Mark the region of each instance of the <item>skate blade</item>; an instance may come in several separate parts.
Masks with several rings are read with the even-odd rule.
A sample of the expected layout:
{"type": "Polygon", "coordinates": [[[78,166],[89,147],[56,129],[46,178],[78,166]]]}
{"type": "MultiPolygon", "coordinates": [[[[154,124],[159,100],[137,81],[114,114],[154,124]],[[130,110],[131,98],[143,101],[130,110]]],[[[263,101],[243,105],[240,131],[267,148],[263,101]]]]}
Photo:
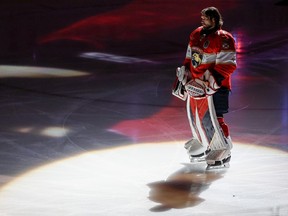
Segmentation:
{"type": "Polygon", "coordinates": [[[204,162],[207,160],[204,158],[190,158],[190,162],[193,163],[197,163],[204,162]]]}
{"type": "Polygon", "coordinates": [[[208,164],[213,164],[215,160],[216,161],[220,161],[224,158],[226,158],[230,156],[230,153],[231,155],[229,148],[228,150],[226,149],[222,149],[220,150],[211,150],[207,156],[206,159],[208,164]]]}
{"type": "Polygon", "coordinates": [[[192,156],[190,155],[189,159],[190,157],[190,162],[193,163],[197,163],[206,161],[206,159],[207,155],[205,153],[204,155],[198,157],[196,156],[192,156]]]}
{"type": "Polygon", "coordinates": [[[207,150],[199,156],[193,156],[191,155],[189,156],[190,160],[191,163],[195,163],[202,162],[206,161],[207,156],[211,150],[207,150]]]}
{"type": "Polygon", "coordinates": [[[210,165],[208,164],[206,168],[206,170],[214,170],[228,168],[230,167],[230,164],[229,163],[225,163],[225,164],[214,165],[210,165]]]}

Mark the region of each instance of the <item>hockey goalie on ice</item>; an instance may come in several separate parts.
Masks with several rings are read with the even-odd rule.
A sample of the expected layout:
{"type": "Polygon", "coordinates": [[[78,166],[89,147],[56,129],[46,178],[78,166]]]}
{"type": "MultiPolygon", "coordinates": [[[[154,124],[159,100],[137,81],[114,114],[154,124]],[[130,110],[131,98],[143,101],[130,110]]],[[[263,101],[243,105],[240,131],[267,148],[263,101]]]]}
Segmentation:
{"type": "Polygon", "coordinates": [[[224,121],[224,114],[228,112],[229,104],[228,100],[231,88],[231,75],[236,68],[236,58],[235,43],[234,39],[230,33],[221,29],[223,22],[221,15],[216,7],[209,7],[201,11],[201,26],[196,29],[190,34],[190,38],[183,66],[176,68],[176,74],[177,78],[174,84],[172,92],[173,95],[187,102],[187,114],[192,134],[192,139],[185,143],[185,148],[190,158],[191,162],[200,161],[206,161],[209,168],[229,167],[229,163],[231,156],[232,143],[228,126],[224,121]]]}

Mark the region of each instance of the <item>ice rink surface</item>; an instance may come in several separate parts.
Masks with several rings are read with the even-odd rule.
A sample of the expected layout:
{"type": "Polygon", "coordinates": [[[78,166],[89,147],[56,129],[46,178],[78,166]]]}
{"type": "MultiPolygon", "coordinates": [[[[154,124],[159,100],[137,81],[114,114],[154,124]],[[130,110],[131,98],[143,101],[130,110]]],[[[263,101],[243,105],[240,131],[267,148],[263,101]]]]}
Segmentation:
{"type": "Polygon", "coordinates": [[[287,1],[268,0],[260,1],[208,1],[168,0],[156,2],[151,0],[89,1],[33,1],[25,2],[14,0],[1,3],[1,15],[0,102],[0,216],[65,215],[86,216],[103,215],[182,215],[220,215],[277,216],[288,215],[288,176],[287,172],[288,154],[288,39],[288,10],[287,1]],[[206,171],[204,163],[190,164],[183,145],[191,136],[184,103],[170,94],[175,75],[175,68],[181,64],[184,58],[190,32],[200,24],[200,9],[212,5],[218,7],[224,18],[224,28],[232,33],[236,40],[238,69],[234,72],[230,102],[230,111],[225,117],[230,129],[234,145],[229,169],[206,171]]]}

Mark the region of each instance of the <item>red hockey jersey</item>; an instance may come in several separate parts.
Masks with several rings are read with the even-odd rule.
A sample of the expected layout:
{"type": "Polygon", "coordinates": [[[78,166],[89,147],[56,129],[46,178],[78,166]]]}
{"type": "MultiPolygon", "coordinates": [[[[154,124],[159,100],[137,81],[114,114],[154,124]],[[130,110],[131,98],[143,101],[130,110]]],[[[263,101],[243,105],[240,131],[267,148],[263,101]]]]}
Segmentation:
{"type": "Polygon", "coordinates": [[[231,34],[226,31],[220,29],[207,35],[200,33],[203,27],[199,27],[190,34],[190,39],[186,53],[186,57],[184,61],[184,65],[190,69],[193,78],[201,78],[201,77],[207,69],[213,74],[220,74],[225,79],[221,81],[221,86],[231,89],[231,75],[236,68],[236,54],[235,43],[234,39],[231,34]]]}

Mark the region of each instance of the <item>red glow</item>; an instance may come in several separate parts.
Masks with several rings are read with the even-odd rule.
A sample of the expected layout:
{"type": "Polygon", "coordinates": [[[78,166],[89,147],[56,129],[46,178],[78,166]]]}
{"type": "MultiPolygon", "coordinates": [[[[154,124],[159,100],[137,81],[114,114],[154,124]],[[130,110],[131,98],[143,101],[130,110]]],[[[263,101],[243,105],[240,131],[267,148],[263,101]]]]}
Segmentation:
{"type": "MultiPolygon", "coordinates": [[[[110,41],[127,41],[154,36],[164,32],[164,31],[187,25],[194,27],[201,23],[199,15],[202,8],[209,6],[207,3],[200,1],[194,4],[187,0],[170,1],[166,3],[149,0],[136,0],[118,10],[113,11],[90,17],[80,21],[40,39],[40,43],[44,43],[59,40],[69,40],[84,41],[98,47],[103,47],[103,43],[108,40],[110,41]]],[[[236,3],[225,2],[221,1],[211,1],[211,4],[221,9],[222,8],[226,10],[236,7],[236,3]]]]}
{"type": "MultiPolygon", "coordinates": [[[[162,109],[157,113],[145,119],[139,119],[123,121],[111,127],[109,130],[122,135],[126,136],[130,138],[134,141],[141,142],[151,141],[155,142],[160,141],[167,140],[171,141],[176,140],[181,140],[189,138],[191,135],[190,127],[187,118],[185,107],[185,103],[180,101],[179,107],[171,106],[170,108],[169,106],[162,109]]],[[[175,104],[180,100],[176,98],[172,98],[171,103],[175,104]]]]}

